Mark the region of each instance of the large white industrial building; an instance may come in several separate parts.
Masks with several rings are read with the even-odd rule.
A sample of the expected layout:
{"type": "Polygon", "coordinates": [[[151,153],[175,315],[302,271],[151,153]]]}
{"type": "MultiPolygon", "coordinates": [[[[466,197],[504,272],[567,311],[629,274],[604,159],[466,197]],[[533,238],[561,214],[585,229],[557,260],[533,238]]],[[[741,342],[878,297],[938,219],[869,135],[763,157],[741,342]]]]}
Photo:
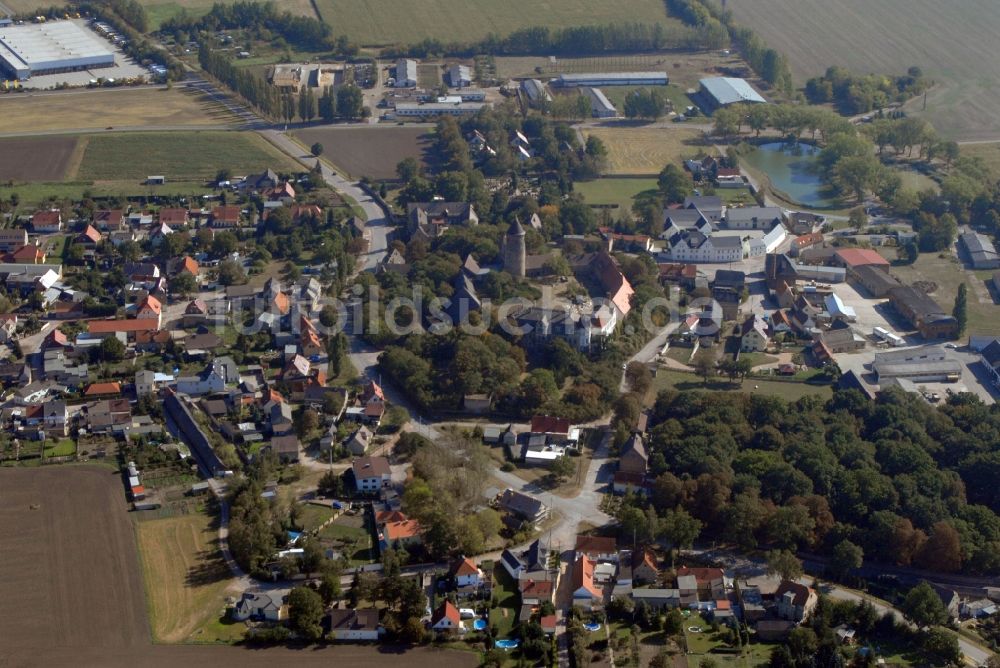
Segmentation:
{"type": "Polygon", "coordinates": [[[58,21],[49,23],[0,26],[0,70],[5,76],[24,81],[36,75],[85,70],[115,66],[114,51],[96,35],[77,22],[71,21],[58,21]]]}

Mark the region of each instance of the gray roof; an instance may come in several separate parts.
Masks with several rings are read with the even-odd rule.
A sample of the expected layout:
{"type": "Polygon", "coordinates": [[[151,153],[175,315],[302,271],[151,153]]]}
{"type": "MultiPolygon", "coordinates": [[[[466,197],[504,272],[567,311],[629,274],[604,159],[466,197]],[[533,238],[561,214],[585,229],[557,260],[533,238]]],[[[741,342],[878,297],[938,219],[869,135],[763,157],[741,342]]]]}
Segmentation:
{"type": "Polygon", "coordinates": [[[727,77],[713,77],[700,80],[701,87],[721,106],[743,102],[750,102],[763,103],[767,101],[743,79],[727,77]]]}
{"type": "Polygon", "coordinates": [[[934,361],[918,362],[910,362],[873,364],[873,368],[879,378],[886,378],[898,376],[931,376],[942,375],[955,376],[961,374],[962,364],[956,360],[948,359],[934,361]]]}
{"type": "Polygon", "coordinates": [[[503,492],[499,505],[503,510],[527,517],[534,517],[544,510],[545,506],[540,500],[512,489],[508,489],[503,492]]]}
{"type": "Polygon", "coordinates": [[[743,237],[736,235],[713,236],[711,238],[712,245],[716,248],[735,248],[743,245],[743,237]]]}
{"type": "Polygon", "coordinates": [[[778,207],[740,207],[736,208],[727,208],[726,220],[731,223],[738,221],[781,221],[783,218],[783,211],[778,207]]]}

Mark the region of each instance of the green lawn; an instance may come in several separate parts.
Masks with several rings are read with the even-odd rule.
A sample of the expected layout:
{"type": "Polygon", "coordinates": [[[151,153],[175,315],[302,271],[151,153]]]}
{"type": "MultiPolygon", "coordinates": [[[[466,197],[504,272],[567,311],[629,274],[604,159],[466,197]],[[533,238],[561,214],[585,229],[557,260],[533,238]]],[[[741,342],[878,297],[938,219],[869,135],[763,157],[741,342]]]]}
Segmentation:
{"type": "Polygon", "coordinates": [[[751,352],[753,353],[742,353],[739,359],[749,360],[752,366],[756,367],[757,366],[776,363],[779,358],[763,353],[751,352]]]}
{"type": "Polygon", "coordinates": [[[519,612],[519,604],[520,596],[517,588],[517,584],[503,566],[497,563],[494,568],[494,582],[493,597],[498,600],[498,605],[490,610],[490,624],[498,629],[496,637],[501,638],[508,637],[513,627],[516,623],[519,612]]]}
{"type": "Polygon", "coordinates": [[[352,565],[370,563],[374,558],[373,540],[371,533],[363,524],[364,520],[358,516],[342,515],[336,520],[319,531],[317,535],[321,540],[333,541],[335,548],[344,552],[352,565]]]}
{"type": "Polygon", "coordinates": [[[789,400],[795,400],[806,395],[819,395],[825,398],[832,396],[832,390],[830,385],[789,381],[767,380],[760,378],[751,377],[741,383],[730,383],[727,378],[719,377],[705,384],[700,376],[693,373],[660,368],[657,372],[654,381],[654,390],[671,389],[683,391],[697,390],[714,391],[739,391],[751,394],[762,394],[776,396],[789,400]]]}
{"type": "Polygon", "coordinates": [[[46,442],[44,453],[45,457],[57,457],[70,456],[76,454],[76,444],[71,438],[64,438],[55,443],[46,442]]]}
{"type": "Polygon", "coordinates": [[[629,214],[635,201],[636,196],[647,191],[656,191],[658,182],[653,178],[602,178],[574,184],[575,191],[581,194],[588,204],[607,205],[617,205],[618,209],[612,211],[613,215],[619,216],[629,214]]]}
{"type": "MultiPolygon", "coordinates": [[[[160,132],[96,135],[90,137],[78,174],[78,179],[91,181],[114,180],[143,180],[150,174],[165,175],[169,184],[173,179],[188,180],[212,179],[221,168],[227,168],[235,175],[243,175],[269,167],[279,171],[298,171],[300,166],[261,137],[252,133],[217,131],[197,132],[160,132]]],[[[150,189],[158,192],[162,185],[150,189]]]]}
{"type": "Polygon", "coordinates": [[[892,266],[892,273],[907,284],[917,281],[925,281],[935,283],[938,287],[931,295],[946,312],[950,313],[953,307],[959,284],[966,282],[968,286],[968,325],[966,334],[979,335],[991,335],[1000,330],[1000,305],[994,304],[987,287],[981,280],[989,276],[988,272],[984,275],[966,271],[963,265],[950,253],[944,253],[942,258],[939,253],[922,253],[912,266],[892,266]]]}
{"type": "Polygon", "coordinates": [[[309,503],[300,505],[298,525],[302,527],[305,532],[312,532],[325,522],[334,516],[334,512],[332,508],[309,503]]]}

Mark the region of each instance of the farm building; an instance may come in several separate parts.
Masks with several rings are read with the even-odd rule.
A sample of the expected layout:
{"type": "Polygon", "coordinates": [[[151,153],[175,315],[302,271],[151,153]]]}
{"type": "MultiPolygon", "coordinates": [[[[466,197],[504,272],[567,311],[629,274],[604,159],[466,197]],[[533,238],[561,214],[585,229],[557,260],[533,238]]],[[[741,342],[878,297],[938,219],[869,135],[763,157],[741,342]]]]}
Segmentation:
{"type": "Polygon", "coordinates": [[[97,36],[79,24],[71,21],[59,21],[50,23],[15,25],[0,28],[0,70],[19,80],[26,80],[36,75],[85,70],[115,66],[114,53],[99,40],[97,36]]]}
{"type": "Polygon", "coordinates": [[[700,94],[706,105],[708,111],[738,103],[766,103],[766,101],[748,82],[741,78],[721,77],[713,77],[700,80],[700,94]]]}
{"type": "Polygon", "coordinates": [[[562,74],[554,81],[555,85],[563,87],[633,86],[668,85],[669,79],[665,72],[618,72],[616,73],[596,73],[562,74]]]}
{"type": "Polygon", "coordinates": [[[544,102],[551,102],[552,98],[545,86],[539,79],[527,79],[520,82],[521,89],[527,97],[531,104],[536,104],[544,102]]]}
{"type": "Polygon", "coordinates": [[[995,269],[1000,267],[1000,258],[991,240],[986,236],[980,233],[969,231],[960,236],[961,243],[968,255],[970,263],[974,269],[995,269]]]}
{"type": "Polygon", "coordinates": [[[889,290],[888,294],[892,305],[901,316],[925,338],[929,339],[940,338],[954,338],[958,336],[959,329],[957,320],[938,305],[936,301],[927,294],[911,286],[901,286],[889,290]]]}
{"type": "Polygon", "coordinates": [[[398,103],[394,109],[398,117],[431,117],[448,115],[449,116],[473,116],[488,105],[481,102],[460,102],[410,103],[398,103]]]}
{"type": "Polygon", "coordinates": [[[617,110],[600,89],[588,87],[583,89],[589,100],[591,106],[592,116],[598,118],[613,118],[618,116],[617,110]]]}
{"type": "Polygon", "coordinates": [[[417,62],[411,59],[400,59],[397,63],[395,73],[395,88],[411,88],[417,86],[417,62]]]}
{"type": "Polygon", "coordinates": [[[472,79],[470,68],[467,65],[455,64],[448,68],[448,78],[450,86],[456,88],[463,88],[471,85],[472,79]]]}

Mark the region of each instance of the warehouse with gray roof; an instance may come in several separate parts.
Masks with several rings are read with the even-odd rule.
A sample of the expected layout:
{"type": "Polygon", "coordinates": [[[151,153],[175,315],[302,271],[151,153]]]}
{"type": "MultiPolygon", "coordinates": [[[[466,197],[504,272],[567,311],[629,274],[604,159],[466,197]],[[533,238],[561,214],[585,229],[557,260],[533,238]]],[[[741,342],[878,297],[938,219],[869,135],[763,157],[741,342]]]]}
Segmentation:
{"type": "Polygon", "coordinates": [[[700,95],[707,112],[723,107],[738,103],[766,103],[765,99],[745,80],[741,78],[723,77],[713,77],[700,80],[700,95]]]}
{"type": "Polygon", "coordinates": [[[665,72],[616,72],[612,73],[592,73],[562,74],[554,81],[554,85],[565,87],[575,87],[584,86],[589,87],[612,86],[637,86],[668,85],[669,79],[665,72]]]}
{"type": "Polygon", "coordinates": [[[38,75],[95,69],[115,66],[114,52],[100,38],[78,22],[70,21],[58,21],[49,23],[0,26],[0,68],[3,74],[23,81],[38,75]]]}

